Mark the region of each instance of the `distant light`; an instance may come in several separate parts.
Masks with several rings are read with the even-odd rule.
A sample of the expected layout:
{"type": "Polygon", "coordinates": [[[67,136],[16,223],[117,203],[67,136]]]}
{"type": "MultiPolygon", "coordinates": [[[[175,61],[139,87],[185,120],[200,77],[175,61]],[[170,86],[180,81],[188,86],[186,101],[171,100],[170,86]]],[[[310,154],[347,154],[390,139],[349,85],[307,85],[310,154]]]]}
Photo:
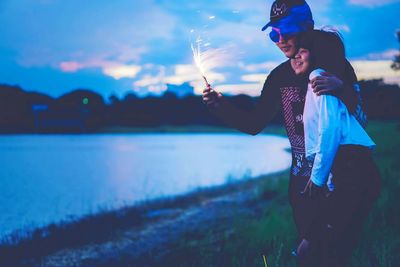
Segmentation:
{"type": "Polygon", "coordinates": [[[89,103],[89,100],[86,96],[85,98],[83,98],[82,102],[85,106],[86,105],[89,103]]]}
{"type": "Polygon", "coordinates": [[[208,17],[210,18],[208,19],[212,20],[216,18],[216,16],[213,15],[208,17]]]}

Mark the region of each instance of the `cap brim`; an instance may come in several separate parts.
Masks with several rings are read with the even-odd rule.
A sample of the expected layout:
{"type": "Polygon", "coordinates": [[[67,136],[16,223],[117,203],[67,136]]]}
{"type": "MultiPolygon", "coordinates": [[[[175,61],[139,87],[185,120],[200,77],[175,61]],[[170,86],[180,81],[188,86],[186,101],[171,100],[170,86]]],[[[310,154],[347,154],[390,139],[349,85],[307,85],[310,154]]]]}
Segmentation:
{"type": "Polygon", "coordinates": [[[264,31],[271,25],[271,22],[270,22],[264,26],[261,30],[264,31]]]}
{"type": "Polygon", "coordinates": [[[269,23],[265,25],[262,29],[262,31],[264,31],[269,27],[273,27],[273,26],[277,27],[275,26],[279,23],[270,21],[269,23]]]}

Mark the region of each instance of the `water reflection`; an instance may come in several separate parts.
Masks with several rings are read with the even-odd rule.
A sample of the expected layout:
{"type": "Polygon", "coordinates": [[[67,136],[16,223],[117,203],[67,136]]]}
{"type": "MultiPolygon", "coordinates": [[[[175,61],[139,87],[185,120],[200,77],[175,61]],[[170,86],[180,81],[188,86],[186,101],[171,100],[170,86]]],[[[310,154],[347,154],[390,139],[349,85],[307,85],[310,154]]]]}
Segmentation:
{"type": "Polygon", "coordinates": [[[0,160],[2,164],[0,171],[0,214],[1,236],[14,230],[43,225],[96,212],[100,209],[113,209],[147,199],[163,196],[181,194],[200,187],[222,184],[228,180],[239,179],[278,171],[288,168],[290,163],[290,155],[284,149],[289,147],[288,139],[272,136],[249,136],[238,134],[143,134],[139,135],[25,135],[0,137],[0,160]]]}

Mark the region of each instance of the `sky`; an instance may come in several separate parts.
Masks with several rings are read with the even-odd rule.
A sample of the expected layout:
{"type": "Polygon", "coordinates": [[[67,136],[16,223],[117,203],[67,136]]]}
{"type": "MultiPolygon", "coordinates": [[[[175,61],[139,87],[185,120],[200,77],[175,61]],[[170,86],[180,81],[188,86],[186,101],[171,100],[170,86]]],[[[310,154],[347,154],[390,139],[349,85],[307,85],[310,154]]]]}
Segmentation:
{"type": "MultiPolygon", "coordinates": [[[[106,98],[112,95],[122,97],[131,92],[141,96],[162,94],[169,84],[179,85],[186,82],[195,87],[195,92],[200,93],[204,85],[199,72],[194,63],[191,45],[202,50],[205,74],[214,87],[222,93],[259,95],[264,81],[270,71],[286,59],[275,45],[261,29],[269,20],[270,0],[208,0],[194,1],[172,0],[0,0],[0,84],[18,85],[26,90],[41,92],[56,98],[74,89],[88,89],[98,92],[106,98]]],[[[400,48],[394,33],[400,29],[400,0],[309,0],[316,27],[330,26],[338,29],[343,35],[346,47],[346,55],[355,68],[359,79],[383,78],[388,83],[400,83],[400,73],[390,69],[391,60],[400,48]]]]}

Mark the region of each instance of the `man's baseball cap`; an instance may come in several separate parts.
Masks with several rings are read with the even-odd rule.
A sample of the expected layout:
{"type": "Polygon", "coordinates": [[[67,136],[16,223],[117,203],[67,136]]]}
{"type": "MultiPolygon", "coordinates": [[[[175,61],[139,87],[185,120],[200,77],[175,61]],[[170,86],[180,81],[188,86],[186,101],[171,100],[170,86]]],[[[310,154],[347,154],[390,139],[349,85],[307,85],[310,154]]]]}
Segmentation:
{"type": "Polygon", "coordinates": [[[266,30],[269,26],[275,27],[279,27],[281,23],[283,18],[297,17],[301,20],[308,20],[313,22],[312,18],[312,14],[310,9],[306,1],[302,0],[275,0],[271,7],[270,16],[270,22],[265,25],[262,29],[262,31],[266,30]],[[296,14],[300,9],[301,14],[296,14]]]}

